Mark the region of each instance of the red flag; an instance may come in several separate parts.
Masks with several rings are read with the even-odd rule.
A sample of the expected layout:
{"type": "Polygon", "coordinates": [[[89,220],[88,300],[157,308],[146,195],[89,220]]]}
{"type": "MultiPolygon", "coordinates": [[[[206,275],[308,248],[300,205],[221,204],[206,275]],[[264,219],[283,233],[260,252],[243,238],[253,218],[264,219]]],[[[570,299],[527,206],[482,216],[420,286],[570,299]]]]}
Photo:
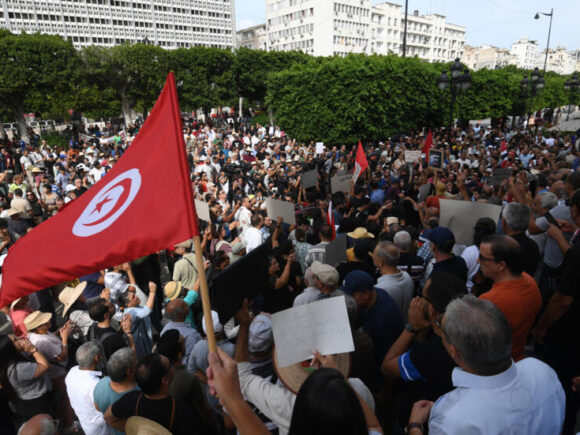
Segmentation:
{"type": "Polygon", "coordinates": [[[368,166],[368,162],[361,142],[359,140],[356,156],[355,167],[353,177],[353,182],[355,183],[360,175],[368,166]]]}
{"type": "Polygon", "coordinates": [[[433,141],[432,134],[431,130],[429,130],[428,135],[424,144],[422,151],[425,155],[426,156],[426,160],[429,161],[429,153],[432,146],[433,141]]]}
{"type": "Polygon", "coordinates": [[[199,233],[185,148],[174,76],[170,72],[162,93],[138,135],[122,157],[106,175],[86,192],[53,217],[43,223],[16,242],[9,251],[3,266],[3,280],[0,295],[0,306],[5,306],[18,298],[39,290],[109,267],[147,255],[183,241],[199,233]]]}
{"type": "Polygon", "coordinates": [[[332,212],[332,201],[330,201],[327,213],[326,220],[327,224],[331,226],[332,230],[332,239],[333,241],[336,237],[336,230],[333,213],[332,212]]]}

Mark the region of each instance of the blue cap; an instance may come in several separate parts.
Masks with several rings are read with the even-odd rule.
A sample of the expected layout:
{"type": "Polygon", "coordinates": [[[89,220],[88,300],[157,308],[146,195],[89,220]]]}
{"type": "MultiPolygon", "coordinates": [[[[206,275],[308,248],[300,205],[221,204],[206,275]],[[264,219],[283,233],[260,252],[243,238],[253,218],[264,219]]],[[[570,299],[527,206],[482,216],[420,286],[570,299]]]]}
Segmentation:
{"type": "Polygon", "coordinates": [[[372,277],[368,273],[361,270],[356,270],[348,273],[345,278],[342,285],[341,290],[347,294],[352,295],[353,293],[366,291],[374,289],[374,282],[372,277]]]}
{"type": "Polygon", "coordinates": [[[439,226],[435,228],[424,232],[423,237],[432,242],[435,246],[439,247],[447,245],[450,242],[455,245],[455,238],[453,232],[448,228],[439,226]]]}

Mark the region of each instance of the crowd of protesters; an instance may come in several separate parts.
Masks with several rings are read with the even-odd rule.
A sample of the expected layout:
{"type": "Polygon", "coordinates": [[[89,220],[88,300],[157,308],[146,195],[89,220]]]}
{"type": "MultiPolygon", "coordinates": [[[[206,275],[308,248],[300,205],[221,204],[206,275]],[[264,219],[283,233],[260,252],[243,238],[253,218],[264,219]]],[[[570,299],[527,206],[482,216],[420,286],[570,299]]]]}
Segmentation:
{"type": "MultiPolygon", "coordinates": [[[[219,352],[210,353],[199,293],[199,273],[190,239],[164,251],[87,275],[17,300],[3,309],[13,332],[0,336],[0,433],[5,434],[142,434],[288,433],[293,434],[459,434],[482,433],[569,434],[578,432],[580,369],[580,181],[578,136],[481,126],[434,131],[432,148],[444,151],[441,170],[430,169],[426,155],[413,162],[405,161],[405,151],[423,150],[428,132],[414,132],[363,145],[369,166],[346,191],[331,192],[331,177],[354,172],[356,146],[331,146],[318,153],[315,142],[301,143],[288,137],[279,127],[254,125],[227,115],[206,123],[195,121],[183,129],[195,197],[208,203],[211,223],[200,221],[205,273],[209,287],[226,268],[266,242],[271,248],[267,266],[269,278],[255,300],[245,301],[233,319],[223,319],[211,312],[219,352]],[[337,296],[345,298],[355,350],[349,354],[322,355],[314,350],[310,372],[299,366],[281,369],[276,363],[271,315],[285,309],[337,296]],[[475,225],[471,245],[457,245],[453,230],[439,224],[442,199],[502,205],[500,219],[480,218],[475,225]],[[275,198],[295,204],[295,226],[267,215],[266,198],[275,198]],[[347,236],[346,262],[327,265],[325,248],[337,233],[347,236]],[[304,189],[301,175],[316,169],[317,184],[304,189]],[[512,171],[498,183],[496,169],[512,171]]],[[[139,131],[134,125],[121,134],[89,125],[85,135],[75,135],[67,149],[56,149],[42,140],[29,143],[5,140],[0,155],[0,263],[16,241],[87,191],[113,167],[139,131]]]]}

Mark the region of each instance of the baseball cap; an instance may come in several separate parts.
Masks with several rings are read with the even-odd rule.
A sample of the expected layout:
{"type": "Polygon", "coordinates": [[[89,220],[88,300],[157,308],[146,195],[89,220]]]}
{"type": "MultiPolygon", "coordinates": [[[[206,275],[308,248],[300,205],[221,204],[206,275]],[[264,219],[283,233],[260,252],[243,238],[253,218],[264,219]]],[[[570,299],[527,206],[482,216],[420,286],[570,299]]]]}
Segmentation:
{"type": "Polygon", "coordinates": [[[249,351],[252,353],[266,352],[271,348],[273,341],[273,336],[272,325],[270,317],[263,314],[260,314],[254,318],[249,328],[249,351]]]}
{"type": "MultiPolygon", "coordinates": [[[[221,332],[223,328],[221,323],[220,322],[219,317],[217,312],[212,310],[211,313],[214,332],[217,333],[221,332]]],[[[205,316],[203,316],[202,319],[202,327],[205,334],[207,335],[207,333],[205,321],[205,316]]]]}
{"type": "Polygon", "coordinates": [[[455,243],[455,237],[453,233],[450,229],[446,227],[439,226],[431,230],[425,231],[423,237],[432,242],[435,246],[440,247],[445,245],[450,242],[455,243]]]}
{"type": "Polygon", "coordinates": [[[345,293],[351,295],[354,293],[372,290],[374,286],[374,282],[372,277],[368,273],[361,270],[356,270],[348,273],[345,278],[342,286],[340,289],[345,293]]]}
{"type": "Polygon", "coordinates": [[[312,273],[317,276],[320,281],[325,285],[332,286],[336,286],[339,281],[339,275],[335,268],[329,265],[316,261],[312,263],[311,268],[312,273]]]}

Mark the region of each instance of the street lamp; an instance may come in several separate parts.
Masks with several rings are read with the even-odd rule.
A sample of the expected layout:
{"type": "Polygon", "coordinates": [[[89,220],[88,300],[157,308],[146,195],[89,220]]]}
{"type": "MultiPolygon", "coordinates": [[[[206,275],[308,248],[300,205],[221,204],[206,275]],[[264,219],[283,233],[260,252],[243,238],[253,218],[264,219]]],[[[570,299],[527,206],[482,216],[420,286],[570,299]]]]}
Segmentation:
{"type": "Polygon", "coordinates": [[[565,81],[564,87],[567,92],[569,92],[569,107],[566,121],[569,121],[570,113],[571,113],[576,93],[580,88],[580,82],[577,71],[576,73],[575,71],[571,78],[565,81]]]}
{"type": "Polygon", "coordinates": [[[545,85],[545,81],[537,66],[531,74],[531,80],[524,76],[520,83],[521,89],[526,94],[529,88],[530,96],[528,108],[528,120],[531,113],[532,107],[532,103],[535,96],[543,89],[545,85]]]}
{"type": "Polygon", "coordinates": [[[443,91],[449,88],[451,93],[450,116],[448,134],[448,141],[451,142],[451,129],[453,125],[454,116],[453,118],[455,101],[459,92],[466,91],[471,86],[472,80],[468,70],[459,60],[457,57],[450,68],[450,77],[448,76],[446,71],[443,71],[437,82],[438,90],[443,91]]]}
{"type": "Polygon", "coordinates": [[[550,13],[538,12],[536,14],[534,18],[537,20],[540,19],[540,14],[550,17],[550,21],[549,28],[547,44],[545,57],[544,68],[544,73],[545,75],[546,71],[548,55],[550,41],[550,37],[552,24],[553,13],[553,9],[552,8],[550,13]]]}

